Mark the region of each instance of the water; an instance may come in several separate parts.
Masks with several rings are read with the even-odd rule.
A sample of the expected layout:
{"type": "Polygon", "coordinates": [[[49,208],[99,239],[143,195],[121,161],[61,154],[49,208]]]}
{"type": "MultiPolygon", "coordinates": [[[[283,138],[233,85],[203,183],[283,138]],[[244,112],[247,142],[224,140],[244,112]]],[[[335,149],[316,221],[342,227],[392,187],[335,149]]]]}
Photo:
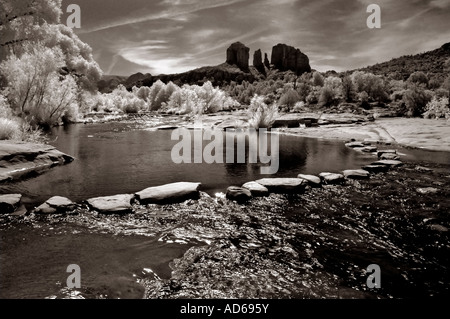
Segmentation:
{"type": "MultiPolygon", "coordinates": [[[[171,226],[176,234],[191,233],[205,236],[216,227],[218,232],[236,226],[234,218],[229,220],[227,208],[221,213],[224,220],[215,225],[212,216],[205,207],[199,209],[194,206],[191,211],[176,211],[136,214],[126,217],[74,216],[71,220],[62,222],[35,221],[21,224],[0,223],[0,298],[42,298],[61,295],[68,276],[66,269],[69,264],[81,265],[82,284],[85,296],[97,297],[101,295],[111,298],[142,298],[144,289],[137,281],[147,277],[171,278],[171,270],[169,265],[172,260],[181,257],[190,247],[201,244],[194,238],[182,244],[160,239],[171,232],[171,226]],[[202,219],[192,215],[196,210],[204,210],[202,219]],[[200,223],[205,217],[206,227],[200,223]]],[[[171,131],[143,131],[128,123],[77,125],[54,129],[50,138],[54,140],[51,144],[77,159],[71,164],[54,168],[40,176],[17,183],[0,186],[0,193],[18,192],[23,194],[26,205],[32,207],[55,195],[65,196],[77,202],[93,197],[135,192],[151,186],[180,181],[200,181],[207,193],[224,192],[229,185],[237,185],[266,176],[260,174],[260,164],[174,164],[170,158],[171,148],[178,142],[170,140],[171,131]]],[[[425,209],[412,219],[403,220],[403,212],[388,211],[392,204],[387,195],[378,198],[377,207],[370,213],[344,209],[348,200],[328,194],[328,198],[315,198],[312,191],[310,200],[282,210],[287,216],[280,220],[282,213],[274,213],[278,220],[273,226],[258,208],[252,212],[245,209],[233,211],[237,221],[251,218],[248,222],[256,234],[266,227],[268,235],[273,231],[276,236],[285,232],[296,234],[291,241],[292,247],[300,252],[311,252],[310,261],[317,259],[330,272],[344,278],[353,286],[355,272],[351,263],[358,264],[360,256],[371,255],[357,266],[366,267],[368,262],[376,262],[383,266],[385,278],[400,271],[386,269],[394,259],[404,269],[411,268],[414,261],[417,267],[434,267],[445,274],[434,277],[428,273],[418,278],[425,283],[440,282],[447,271],[443,262],[448,243],[446,234],[440,235],[424,227],[422,219],[429,218],[425,209]],[[414,235],[418,246],[430,247],[443,255],[428,265],[425,260],[428,256],[415,246],[411,248],[406,234],[414,235]],[[379,250],[371,254],[370,242],[376,242],[379,250]],[[342,248],[342,242],[353,243],[356,249],[342,248]],[[368,229],[362,236],[356,236],[361,230],[368,229]],[[385,196],[386,203],[380,202],[385,196]]],[[[298,173],[317,174],[323,171],[337,172],[349,168],[358,168],[374,160],[373,155],[362,154],[345,147],[342,142],[312,139],[280,135],[280,168],[277,177],[295,177],[298,173]]],[[[430,161],[445,164],[450,163],[449,153],[406,149],[401,148],[400,152],[410,161],[430,161]]],[[[325,290],[334,287],[335,281],[315,270],[303,275],[308,285],[318,280],[324,283],[325,290]]],[[[441,212],[437,206],[433,222],[447,225],[447,218],[437,218],[441,212]]],[[[360,206],[370,201],[357,193],[354,200],[360,206]]],[[[404,284],[396,295],[403,297],[412,288],[404,284]]],[[[349,297],[361,297],[355,291],[349,288],[349,297]]],[[[388,187],[385,194],[397,193],[388,187]]],[[[432,285],[431,291],[444,291],[432,285]]],[[[308,259],[296,261],[306,263],[308,259]]]]}
{"type": "Polygon", "coordinates": [[[51,142],[57,149],[77,158],[72,164],[54,168],[42,175],[32,179],[9,185],[0,186],[0,193],[20,193],[24,195],[23,202],[30,208],[34,205],[38,205],[54,195],[67,197],[76,202],[82,201],[95,197],[137,192],[149,187],[182,181],[202,183],[202,190],[210,194],[225,192],[228,186],[234,185],[239,186],[246,182],[266,177],[296,177],[299,173],[318,174],[325,171],[338,172],[347,169],[359,168],[374,159],[366,154],[360,154],[344,146],[343,142],[280,135],[280,160],[278,172],[274,175],[261,175],[260,170],[261,164],[174,164],[171,158],[171,150],[179,141],[171,141],[171,131],[155,131],[135,130],[132,124],[113,123],[109,124],[75,125],[55,128],[50,138],[57,141],[51,142]]]}

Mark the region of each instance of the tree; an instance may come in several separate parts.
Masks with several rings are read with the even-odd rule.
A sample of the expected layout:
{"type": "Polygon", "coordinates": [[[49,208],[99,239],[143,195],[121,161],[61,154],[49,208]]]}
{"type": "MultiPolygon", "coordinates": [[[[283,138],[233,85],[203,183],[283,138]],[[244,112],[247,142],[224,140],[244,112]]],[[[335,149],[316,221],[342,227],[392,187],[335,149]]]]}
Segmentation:
{"type": "Polygon", "coordinates": [[[313,74],[312,80],[313,86],[323,86],[324,84],[324,78],[320,73],[316,71],[313,74]]]}
{"type": "Polygon", "coordinates": [[[408,81],[408,82],[412,83],[426,87],[428,86],[429,80],[425,73],[421,71],[416,71],[409,76],[408,81]]]}
{"type": "Polygon", "coordinates": [[[76,116],[77,112],[76,97],[76,93],[77,89],[75,79],[69,74],[65,75],[61,75],[58,71],[64,63],[62,51],[48,48],[39,43],[31,49],[29,47],[26,52],[19,58],[11,54],[5,61],[0,64],[0,73],[4,78],[8,86],[7,97],[14,114],[25,119],[33,125],[50,126],[64,119],[76,116]]]}
{"type": "Polygon", "coordinates": [[[66,69],[74,77],[81,88],[93,91],[96,89],[96,83],[100,80],[102,73],[100,68],[93,58],[92,51],[89,45],[82,42],[74,33],[72,29],[64,25],[60,24],[61,10],[61,0],[0,0],[0,59],[6,59],[8,55],[12,54],[19,57],[26,52],[27,48],[31,47],[38,42],[49,48],[61,49],[64,56],[65,63],[61,67],[66,69]]]}
{"type": "Polygon", "coordinates": [[[36,40],[40,30],[38,28],[48,24],[58,24],[62,13],[61,8],[61,0],[0,0],[0,59],[4,59],[8,54],[21,54],[24,42],[36,40]]]}
{"type": "Polygon", "coordinates": [[[350,76],[346,75],[342,80],[342,94],[346,102],[350,102],[353,100],[354,94],[354,90],[353,83],[350,76]]]}

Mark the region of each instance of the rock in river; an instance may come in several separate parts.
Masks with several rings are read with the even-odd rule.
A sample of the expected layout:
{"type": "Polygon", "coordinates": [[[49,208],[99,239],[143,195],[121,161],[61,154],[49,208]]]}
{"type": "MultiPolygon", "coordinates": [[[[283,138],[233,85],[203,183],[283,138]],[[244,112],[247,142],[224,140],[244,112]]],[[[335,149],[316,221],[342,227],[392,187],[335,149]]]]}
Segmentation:
{"type": "Polygon", "coordinates": [[[183,201],[187,199],[195,199],[199,197],[199,189],[202,183],[178,182],[155,187],[151,187],[136,193],[136,197],[141,204],[162,203],[171,203],[183,201]]]}
{"type": "Polygon", "coordinates": [[[320,178],[322,179],[325,184],[340,184],[344,182],[344,175],[340,174],[327,172],[324,172],[319,174],[320,178]]]}
{"type": "Polygon", "coordinates": [[[252,198],[252,194],[251,193],[248,189],[234,186],[230,186],[227,190],[226,197],[231,200],[235,200],[236,202],[241,203],[245,202],[251,199],[252,198]]]}
{"type": "Polygon", "coordinates": [[[3,214],[8,214],[12,213],[17,209],[19,208],[22,195],[20,194],[9,194],[5,195],[0,195],[0,213],[3,214]]]}
{"type": "Polygon", "coordinates": [[[258,183],[254,182],[248,182],[243,185],[242,184],[242,188],[248,189],[251,192],[252,196],[256,196],[254,197],[261,196],[267,196],[269,193],[268,189],[264,186],[258,183]]]}
{"type": "Polygon", "coordinates": [[[401,166],[404,164],[400,161],[396,160],[380,160],[375,162],[371,164],[374,165],[382,165],[390,167],[396,167],[401,166]]]}
{"type": "Polygon", "coordinates": [[[313,186],[317,187],[321,185],[321,179],[318,177],[314,175],[311,175],[299,174],[297,177],[301,179],[307,180],[306,181],[310,184],[308,185],[313,186]]]}
{"type": "Polygon", "coordinates": [[[370,174],[368,171],[361,169],[358,169],[354,170],[344,170],[343,172],[343,176],[344,174],[345,178],[356,179],[362,179],[369,178],[370,174]]]}
{"type": "Polygon", "coordinates": [[[263,178],[265,179],[256,180],[255,182],[260,184],[267,188],[270,192],[281,193],[286,193],[299,192],[304,191],[308,181],[298,178],[263,178]]]}
{"type": "Polygon", "coordinates": [[[131,201],[135,196],[128,194],[124,194],[122,195],[117,195],[113,196],[101,197],[94,198],[87,200],[88,204],[94,209],[102,213],[125,213],[131,211],[131,201]]]}
{"type": "Polygon", "coordinates": [[[389,170],[389,166],[383,165],[367,165],[362,167],[364,171],[365,170],[373,173],[387,172],[389,170]]]}
{"type": "Polygon", "coordinates": [[[34,210],[34,213],[39,214],[48,214],[63,213],[73,209],[75,205],[72,201],[67,198],[58,196],[54,196],[38,207],[34,210]]]}

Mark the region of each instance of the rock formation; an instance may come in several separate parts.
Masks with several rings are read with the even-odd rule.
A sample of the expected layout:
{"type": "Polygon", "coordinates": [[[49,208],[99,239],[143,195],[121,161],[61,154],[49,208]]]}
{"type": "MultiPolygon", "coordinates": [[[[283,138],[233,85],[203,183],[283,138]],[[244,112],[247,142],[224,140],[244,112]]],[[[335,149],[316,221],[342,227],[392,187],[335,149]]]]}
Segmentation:
{"type": "Polygon", "coordinates": [[[270,68],[270,64],[267,53],[265,53],[264,63],[265,67],[269,69],[270,68]]]}
{"type": "Polygon", "coordinates": [[[227,56],[226,63],[230,64],[231,65],[235,65],[242,70],[248,70],[249,66],[249,55],[250,49],[243,44],[239,42],[236,42],[231,45],[227,50],[227,56]]]}
{"type": "Polygon", "coordinates": [[[258,50],[254,52],[253,61],[253,66],[260,72],[265,74],[265,68],[262,59],[262,53],[260,49],[258,49],[258,50]]]}
{"type": "Polygon", "coordinates": [[[299,75],[306,72],[310,72],[311,70],[308,57],[299,50],[294,48],[294,47],[283,44],[277,44],[272,50],[271,63],[278,69],[282,71],[286,71],[290,70],[297,73],[299,75]]]}

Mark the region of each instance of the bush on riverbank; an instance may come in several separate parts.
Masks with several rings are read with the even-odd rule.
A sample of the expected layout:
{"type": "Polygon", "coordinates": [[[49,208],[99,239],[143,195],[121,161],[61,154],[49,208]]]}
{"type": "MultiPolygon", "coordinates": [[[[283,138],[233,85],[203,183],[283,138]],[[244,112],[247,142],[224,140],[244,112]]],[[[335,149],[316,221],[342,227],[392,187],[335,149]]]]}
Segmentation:
{"type": "Polygon", "coordinates": [[[264,97],[256,95],[252,99],[248,111],[249,119],[249,123],[250,127],[257,129],[262,128],[270,128],[278,115],[278,108],[276,104],[267,105],[264,101],[264,97]]]}

